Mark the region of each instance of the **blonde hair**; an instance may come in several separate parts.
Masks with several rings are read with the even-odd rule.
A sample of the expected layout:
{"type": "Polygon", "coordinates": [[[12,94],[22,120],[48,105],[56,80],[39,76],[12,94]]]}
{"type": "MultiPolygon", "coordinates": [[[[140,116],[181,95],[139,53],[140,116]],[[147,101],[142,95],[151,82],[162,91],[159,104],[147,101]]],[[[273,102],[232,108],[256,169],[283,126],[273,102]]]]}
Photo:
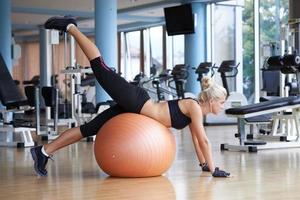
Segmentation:
{"type": "Polygon", "coordinates": [[[203,103],[208,101],[211,99],[217,100],[223,97],[227,97],[227,92],[225,88],[213,82],[213,81],[210,77],[206,76],[202,78],[201,82],[202,90],[200,93],[198,98],[200,103],[203,103]]]}

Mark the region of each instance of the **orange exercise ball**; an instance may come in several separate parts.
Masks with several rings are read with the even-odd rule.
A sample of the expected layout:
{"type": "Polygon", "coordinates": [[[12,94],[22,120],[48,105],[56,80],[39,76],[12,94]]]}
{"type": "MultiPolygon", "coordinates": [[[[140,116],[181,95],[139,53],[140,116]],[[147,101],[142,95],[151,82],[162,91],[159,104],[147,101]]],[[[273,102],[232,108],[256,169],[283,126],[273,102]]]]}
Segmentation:
{"type": "Polygon", "coordinates": [[[114,117],[105,123],[99,131],[95,139],[94,150],[96,160],[100,168],[106,173],[111,176],[118,177],[152,177],[161,175],[169,169],[174,159],[176,151],[176,145],[174,136],[169,129],[157,121],[143,115],[131,113],[124,113],[114,117]]]}

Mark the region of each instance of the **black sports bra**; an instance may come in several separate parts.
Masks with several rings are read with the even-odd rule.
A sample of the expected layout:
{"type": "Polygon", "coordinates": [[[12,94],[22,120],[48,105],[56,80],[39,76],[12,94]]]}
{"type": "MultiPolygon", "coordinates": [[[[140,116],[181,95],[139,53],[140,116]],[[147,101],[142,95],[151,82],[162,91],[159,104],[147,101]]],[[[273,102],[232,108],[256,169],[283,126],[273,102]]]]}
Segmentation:
{"type": "MultiPolygon", "coordinates": [[[[186,116],[180,109],[178,103],[179,99],[175,100],[172,100],[168,101],[169,110],[170,114],[171,122],[171,126],[176,129],[183,129],[183,128],[191,123],[191,121],[190,117],[186,116]]],[[[196,99],[192,99],[194,100],[198,102],[196,99]]],[[[193,98],[188,98],[191,99],[193,98]]]]}

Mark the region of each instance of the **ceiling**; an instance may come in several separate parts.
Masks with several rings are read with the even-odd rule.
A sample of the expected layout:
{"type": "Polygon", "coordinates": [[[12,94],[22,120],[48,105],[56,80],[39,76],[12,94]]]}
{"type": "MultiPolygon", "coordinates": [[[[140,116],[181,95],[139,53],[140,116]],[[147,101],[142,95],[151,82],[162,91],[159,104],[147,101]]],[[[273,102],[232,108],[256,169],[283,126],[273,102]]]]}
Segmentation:
{"type": "MultiPolygon", "coordinates": [[[[85,32],[90,33],[94,33],[94,4],[95,0],[12,0],[12,31],[16,40],[29,40],[38,35],[38,27],[44,23],[49,17],[56,15],[64,15],[69,14],[77,17],[79,27],[85,32]]],[[[175,6],[181,4],[182,0],[117,0],[118,26],[118,30],[123,31],[128,31],[143,27],[147,27],[164,24],[164,17],[163,8],[166,7],[175,6]]],[[[227,0],[195,0],[189,2],[198,2],[209,3],[223,1],[227,0]]]]}

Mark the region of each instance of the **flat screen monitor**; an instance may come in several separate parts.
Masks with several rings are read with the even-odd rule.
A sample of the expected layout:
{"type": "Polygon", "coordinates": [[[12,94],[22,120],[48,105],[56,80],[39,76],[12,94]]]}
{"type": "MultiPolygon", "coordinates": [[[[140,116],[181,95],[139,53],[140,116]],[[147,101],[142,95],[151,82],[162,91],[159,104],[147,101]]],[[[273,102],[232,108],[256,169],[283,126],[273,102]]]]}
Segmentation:
{"type": "Polygon", "coordinates": [[[166,29],[169,36],[175,35],[186,34],[191,34],[195,32],[194,21],[191,4],[185,4],[183,5],[177,6],[164,8],[165,19],[166,25],[166,29]]]}

